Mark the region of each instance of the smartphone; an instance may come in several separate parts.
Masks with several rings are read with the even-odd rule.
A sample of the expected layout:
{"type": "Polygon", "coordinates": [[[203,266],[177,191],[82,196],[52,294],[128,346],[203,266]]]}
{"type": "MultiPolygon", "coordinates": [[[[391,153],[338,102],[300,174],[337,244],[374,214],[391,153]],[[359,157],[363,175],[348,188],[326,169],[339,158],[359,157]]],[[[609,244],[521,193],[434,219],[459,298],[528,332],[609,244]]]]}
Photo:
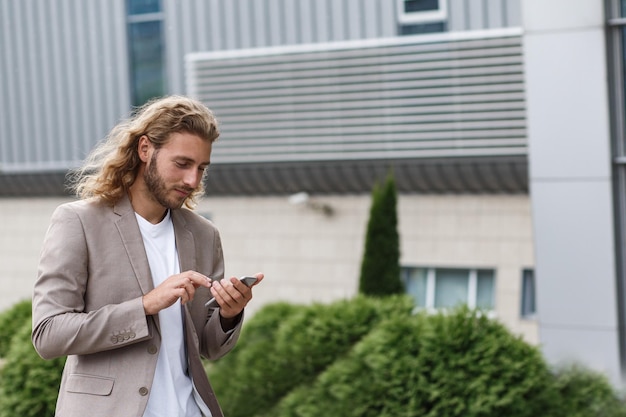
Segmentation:
{"type": "MultiPolygon", "coordinates": [[[[244,283],[245,285],[249,287],[254,284],[257,280],[257,278],[252,276],[245,276],[240,278],[240,282],[244,283]]],[[[205,305],[205,306],[211,308],[215,308],[219,307],[219,305],[217,301],[213,296],[205,305]]]]}

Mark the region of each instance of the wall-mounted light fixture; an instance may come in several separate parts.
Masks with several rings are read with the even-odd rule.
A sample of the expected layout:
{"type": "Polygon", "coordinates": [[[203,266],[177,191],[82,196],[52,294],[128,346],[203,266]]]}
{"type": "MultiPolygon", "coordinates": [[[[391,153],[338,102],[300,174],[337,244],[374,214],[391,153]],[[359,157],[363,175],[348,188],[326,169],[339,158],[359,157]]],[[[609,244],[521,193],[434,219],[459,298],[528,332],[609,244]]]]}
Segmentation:
{"type": "Polygon", "coordinates": [[[299,192],[289,196],[288,200],[290,204],[294,205],[303,206],[322,213],[326,216],[332,216],[334,213],[334,209],[330,205],[313,200],[307,192],[299,192]]]}

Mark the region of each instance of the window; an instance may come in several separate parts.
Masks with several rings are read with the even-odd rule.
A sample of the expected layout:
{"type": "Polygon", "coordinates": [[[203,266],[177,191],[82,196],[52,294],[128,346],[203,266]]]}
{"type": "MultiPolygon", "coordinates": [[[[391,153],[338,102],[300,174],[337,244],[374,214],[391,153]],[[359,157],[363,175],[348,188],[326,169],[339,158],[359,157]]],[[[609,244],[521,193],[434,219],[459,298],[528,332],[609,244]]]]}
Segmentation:
{"type": "Polygon", "coordinates": [[[128,22],[128,33],[131,97],[131,105],[140,106],[150,99],[164,95],[165,89],[164,58],[163,23],[163,16],[160,0],[127,0],[128,22]]]}
{"type": "Polygon", "coordinates": [[[151,13],[157,13],[161,11],[161,7],[160,0],[128,0],[127,9],[128,7],[128,15],[137,15],[151,13]]]}
{"type": "Polygon", "coordinates": [[[410,35],[426,34],[431,33],[440,33],[445,31],[445,26],[443,22],[435,22],[431,23],[413,24],[405,25],[401,25],[399,29],[399,34],[403,36],[410,35]]]}
{"type": "Polygon", "coordinates": [[[398,20],[402,25],[419,23],[440,22],[446,20],[447,16],[446,4],[446,0],[397,0],[398,14],[398,20]]]}
{"type": "Polygon", "coordinates": [[[465,303],[471,308],[477,308],[488,310],[494,310],[494,294],[495,282],[493,270],[475,269],[431,268],[423,268],[403,267],[402,272],[406,290],[415,300],[417,306],[428,309],[435,308],[452,308],[465,303]]]}
{"type": "Polygon", "coordinates": [[[521,316],[525,318],[529,318],[533,316],[536,312],[535,295],[535,283],[534,270],[530,269],[524,269],[522,272],[521,313],[521,316]]]}

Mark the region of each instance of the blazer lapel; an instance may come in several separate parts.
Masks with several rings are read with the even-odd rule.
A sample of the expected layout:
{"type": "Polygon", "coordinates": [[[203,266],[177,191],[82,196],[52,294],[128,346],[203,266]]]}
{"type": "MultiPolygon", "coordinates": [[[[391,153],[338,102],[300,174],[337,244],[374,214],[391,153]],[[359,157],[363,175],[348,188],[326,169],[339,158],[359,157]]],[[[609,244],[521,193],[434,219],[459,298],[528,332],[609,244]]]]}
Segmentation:
{"type": "MultiPolygon", "coordinates": [[[[188,304],[181,306],[184,326],[185,342],[189,370],[193,383],[204,402],[209,408],[213,417],[223,417],[222,411],[207,376],[200,358],[200,354],[198,350],[199,343],[197,334],[194,327],[192,317],[189,308],[190,302],[188,304]]],[[[195,253],[194,235],[186,226],[186,222],[181,212],[181,209],[171,211],[172,219],[174,225],[177,249],[181,271],[196,270],[195,253]]]]}
{"type": "Polygon", "coordinates": [[[194,385],[200,396],[211,412],[212,417],[223,417],[223,413],[217,399],[200,358],[200,354],[198,350],[198,341],[193,327],[191,314],[189,312],[187,306],[183,306],[182,310],[185,333],[188,364],[190,374],[194,385]]]}
{"type": "Polygon", "coordinates": [[[135,214],[129,199],[126,196],[114,206],[113,210],[119,217],[115,224],[120,234],[122,241],[127,252],[135,275],[142,291],[145,295],[154,288],[149,265],[144,245],[135,214]]]}
{"type": "Polygon", "coordinates": [[[181,212],[182,208],[175,210],[171,210],[171,214],[175,233],[176,247],[179,259],[180,267],[180,273],[189,270],[196,270],[194,237],[192,232],[186,227],[186,222],[181,212]]]}

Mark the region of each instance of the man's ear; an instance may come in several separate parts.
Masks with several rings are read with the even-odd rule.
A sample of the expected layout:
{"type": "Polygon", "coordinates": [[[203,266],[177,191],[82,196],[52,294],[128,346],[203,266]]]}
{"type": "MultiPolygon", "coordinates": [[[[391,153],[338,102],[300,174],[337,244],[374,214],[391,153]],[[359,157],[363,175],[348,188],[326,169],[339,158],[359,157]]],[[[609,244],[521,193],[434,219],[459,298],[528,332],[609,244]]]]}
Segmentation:
{"type": "Polygon", "coordinates": [[[142,135],[139,139],[138,144],[138,155],[141,161],[145,163],[150,159],[151,155],[151,151],[153,150],[153,146],[149,139],[146,135],[142,135]]]}

